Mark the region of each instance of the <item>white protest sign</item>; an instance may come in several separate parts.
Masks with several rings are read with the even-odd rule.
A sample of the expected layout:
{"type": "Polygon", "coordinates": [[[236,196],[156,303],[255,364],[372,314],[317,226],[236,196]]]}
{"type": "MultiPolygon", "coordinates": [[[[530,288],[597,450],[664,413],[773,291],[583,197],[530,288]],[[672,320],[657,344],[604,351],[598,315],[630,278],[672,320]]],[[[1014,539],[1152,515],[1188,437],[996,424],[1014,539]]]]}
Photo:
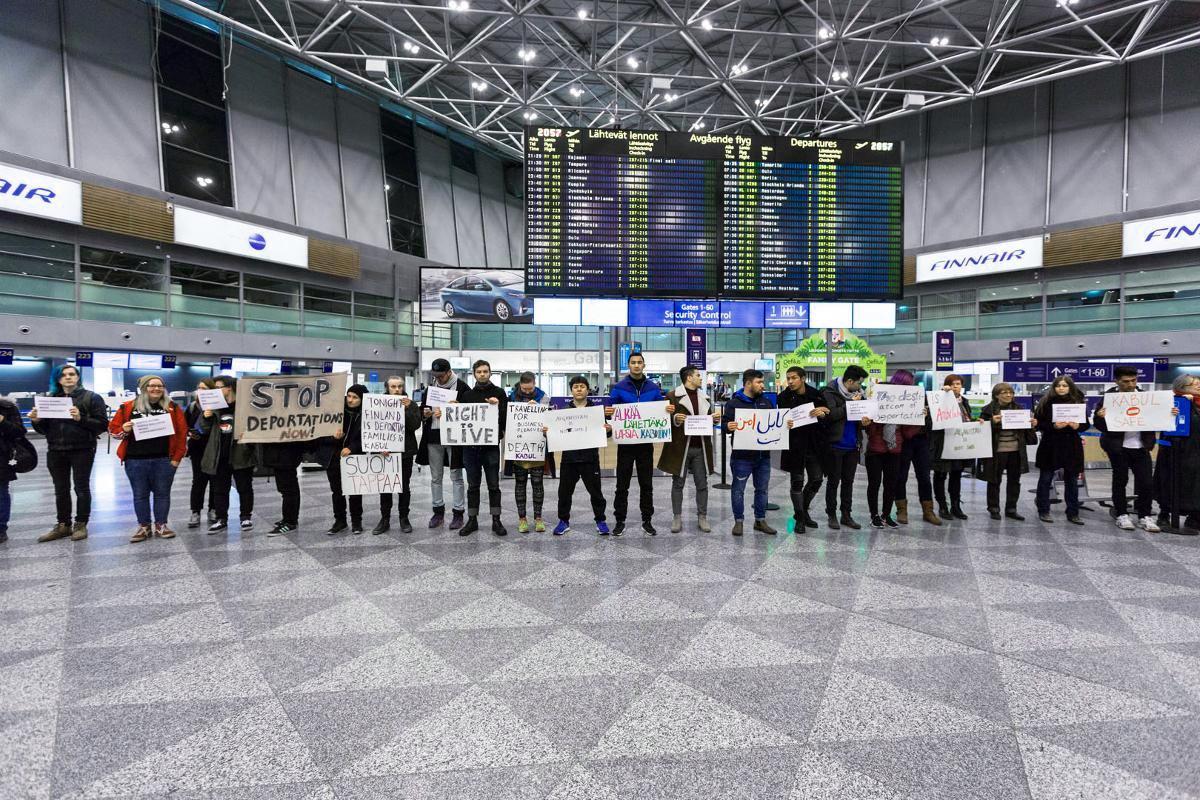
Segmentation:
{"type": "Polygon", "coordinates": [[[733,450],[785,450],[789,447],[786,422],[788,411],[783,409],[749,409],[735,408],[733,450]]]}
{"type": "Polygon", "coordinates": [[[457,400],[457,390],[453,389],[445,389],[435,386],[431,386],[426,389],[425,401],[426,405],[432,408],[443,407],[457,400]]]}
{"type": "Polygon", "coordinates": [[[1176,424],[1172,410],[1174,406],[1172,391],[1154,391],[1152,392],[1116,392],[1104,394],[1105,422],[1109,431],[1174,431],[1176,424]]]}
{"type": "Polygon", "coordinates": [[[793,429],[816,423],[818,418],[810,416],[815,407],[815,403],[807,403],[790,409],[787,418],[793,422],[793,429]]]}
{"type": "Polygon", "coordinates": [[[970,460],[992,457],[992,437],[990,425],[975,423],[946,429],[942,454],[942,458],[948,460],[970,460]]]}
{"type": "Polygon", "coordinates": [[[962,410],[960,400],[952,391],[932,391],[927,393],[927,398],[933,430],[944,430],[950,428],[959,427],[965,424],[962,419],[962,410]]]}
{"type": "Polygon", "coordinates": [[[201,389],[196,391],[196,398],[201,409],[205,411],[215,411],[228,408],[228,404],[221,389],[201,389]]]}
{"type": "Polygon", "coordinates": [[[544,461],[546,454],[546,439],[542,428],[544,424],[543,418],[549,407],[543,404],[523,402],[509,402],[507,409],[506,431],[504,441],[504,460],[509,461],[544,461]]]}
{"type": "Polygon", "coordinates": [[[467,403],[442,406],[441,431],[441,443],[447,446],[494,446],[499,444],[499,406],[488,403],[467,403]]]}
{"type": "Polygon", "coordinates": [[[851,400],[846,403],[847,421],[860,421],[864,416],[873,420],[877,411],[877,403],[873,400],[851,400]]]}
{"type": "Polygon", "coordinates": [[[665,401],[613,405],[611,422],[613,439],[619,444],[642,443],[671,440],[671,424],[665,401]]]}
{"type": "Polygon", "coordinates": [[[684,421],[684,433],[688,436],[701,436],[710,437],[713,432],[713,422],[711,417],[707,415],[686,415],[684,421]]]}
{"type": "Polygon", "coordinates": [[[366,453],[404,453],[406,427],[404,397],[399,395],[366,394],[362,398],[361,429],[362,451],[366,453]]]}
{"type": "Polygon", "coordinates": [[[39,419],[70,419],[70,410],[73,405],[73,398],[67,397],[35,396],[34,403],[39,419]]]}
{"type": "Polygon", "coordinates": [[[1000,409],[1001,421],[1001,426],[1003,430],[1014,430],[1031,429],[1031,413],[1024,409],[1000,409]]]}
{"type": "Polygon", "coordinates": [[[302,441],[334,436],[342,424],[347,381],[346,372],[310,376],[288,375],[259,378],[239,378],[237,385],[235,436],[243,443],[269,443],[302,441]]]}
{"type": "Polygon", "coordinates": [[[342,491],[344,495],[364,495],[400,493],[404,492],[402,475],[403,459],[400,454],[390,453],[387,457],[377,454],[352,455],[341,458],[340,468],[341,472],[342,491]]]}
{"type": "Polygon", "coordinates": [[[607,447],[607,437],[605,429],[604,406],[597,405],[584,408],[569,406],[563,409],[548,411],[544,416],[547,429],[548,450],[555,452],[607,447]]]}
{"type": "Polygon", "coordinates": [[[1063,422],[1086,423],[1086,417],[1087,403],[1071,404],[1052,404],[1052,422],[1063,422]]]}
{"type": "Polygon", "coordinates": [[[175,431],[172,416],[168,413],[162,413],[132,419],[134,439],[140,441],[174,435],[175,431]]]}
{"type": "Polygon", "coordinates": [[[919,387],[884,384],[876,384],[874,388],[874,399],[878,405],[877,413],[869,418],[874,422],[890,424],[923,425],[925,420],[925,390],[919,387]]]}

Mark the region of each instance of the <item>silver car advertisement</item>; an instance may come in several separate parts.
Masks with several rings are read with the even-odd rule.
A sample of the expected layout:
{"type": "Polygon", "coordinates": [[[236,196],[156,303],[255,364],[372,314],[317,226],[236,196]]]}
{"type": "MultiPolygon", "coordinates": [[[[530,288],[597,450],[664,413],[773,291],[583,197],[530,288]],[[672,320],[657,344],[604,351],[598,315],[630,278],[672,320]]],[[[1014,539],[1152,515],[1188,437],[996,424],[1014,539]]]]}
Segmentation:
{"type": "Polygon", "coordinates": [[[523,270],[505,269],[477,269],[421,267],[420,322],[472,322],[533,324],[533,300],[525,294],[525,278],[523,270]]]}

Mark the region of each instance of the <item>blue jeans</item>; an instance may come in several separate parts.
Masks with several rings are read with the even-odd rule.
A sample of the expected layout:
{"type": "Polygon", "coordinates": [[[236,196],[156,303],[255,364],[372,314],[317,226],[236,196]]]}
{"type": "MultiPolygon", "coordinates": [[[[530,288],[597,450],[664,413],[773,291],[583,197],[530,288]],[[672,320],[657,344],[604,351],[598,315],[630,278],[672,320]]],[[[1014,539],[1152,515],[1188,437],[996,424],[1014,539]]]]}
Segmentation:
{"type": "Polygon", "coordinates": [[[753,476],[754,492],[753,511],[756,520],[766,519],[769,481],[771,470],[770,453],[764,451],[751,459],[731,459],[731,468],[733,476],[731,491],[732,509],[735,520],[740,521],[744,519],[744,492],[748,480],[753,476]]]}
{"type": "Polygon", "coordinates": [[[0,533],[6,533],[11,512],[11,505],[10,482],[6,480],[0,480],[0,533]]]}
{"type": "Polygon", "coordinates": [[[151,497],[153,497],[153,522],[165,524],[169,514],[171,497],[171,490],[176,470],[171,464],[169,458],[153,458],[149,459],[130,459],[125,462],[125,470],[132,489],[134,509],[139,525],[150,525],[152,520],[151,511],[151,497]]]}
{"type": "MultiPolygon", "coordinates": [[[[1048,514],[1050,510],[1050,493],[1056,471],[1051,469],[1042,469],[1039,478],[1036,496],[1036,504],[1039,514],[1048,514]]],[[[1078,476],[1064,471],[1064,498],[1067,517],[1074,517],[1079,515],[1080,508],[1079,497],[1078,476]]]]}

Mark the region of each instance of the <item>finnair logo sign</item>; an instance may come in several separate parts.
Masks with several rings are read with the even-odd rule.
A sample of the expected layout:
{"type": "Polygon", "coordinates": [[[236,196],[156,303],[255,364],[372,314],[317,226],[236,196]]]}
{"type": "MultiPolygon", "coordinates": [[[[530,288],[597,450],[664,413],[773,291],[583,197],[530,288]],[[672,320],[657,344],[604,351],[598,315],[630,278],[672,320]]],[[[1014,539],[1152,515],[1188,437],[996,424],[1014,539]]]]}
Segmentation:
{"type": "Polygon", "coordinates": [[[41,217],[77,224],[81,223],[81,186],[80,182],[0,163],[0,210],[41,217]]]}
{"type": "Polygon", "coordinates": [[[1180,214],[1126,222],[1123,226],[1123,256],[1127,256],[1200,248],[1200,210],[1180,214]]]}
{"type": "Polygon", "coordinates": [[[175,223],[175,241],[181,244],[303,268],[308,268],[308,241],[306,237],[183,207],[176,206],[174,211],[175,223]]]}
{"type": "Polygon", "coordinates": [[[968,277],[985,276],[1000,273],[1037,268],[1043,266],[1043,241],[1041,236],[1012,240],[965,248],[917,255],[916,281],[920,283],[968,277]]]}

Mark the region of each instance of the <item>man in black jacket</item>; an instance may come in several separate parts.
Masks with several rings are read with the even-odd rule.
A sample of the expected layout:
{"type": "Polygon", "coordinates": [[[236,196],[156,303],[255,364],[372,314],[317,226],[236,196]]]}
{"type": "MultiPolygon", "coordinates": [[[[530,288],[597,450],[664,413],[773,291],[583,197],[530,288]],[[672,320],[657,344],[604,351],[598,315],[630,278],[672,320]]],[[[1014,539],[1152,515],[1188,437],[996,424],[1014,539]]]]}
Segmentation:
{"type": "Polygon", "coordinates": [[[477,445],[464,447],[463,458],[467,480],[467,522],[459,532],[459,536],[466,536],[480,529],[477,521],[482,480],[486,475],[493,533],[498,536],[505,536],[507,531],[501,520],[502,509],[499,483],[500,453],[499,440],[503,438],[506,420],[507,396],[503,390],[490,382],[491,375],[490,364],[484,360],[477,360],[472,367],[476,383],[473,388],[458,396],[458,404],[489,404],[498,407],[499,428],[496,445],[477,445]]]}
{"type": "MultiPolygon", "coordinates": [[[[404,451],[402,455],[402,491],[396,494],[396,506],[400,528],[403,533],[411,533],[413,529],[409,519],[411,496],[410,485],[413,463],[417,450],[416,430],[421,424],[421,414],[419,406],[408,397],[405,388],[405,378],[393,375],[387,378],[385,385],[385,394],[403,397],[405,430],[404,443],[404,451]]],[[[371,532],[376,535],[382,534],[390,529],[390,518],[393,505],[393,494],[380,494],[380,509],[381,519],[371,532]]]]}
{"type": "MultiPolygon", "coordinates": [[[[817,528],[819,524],[810,516],[809,508],[823,481],[822,462],[827,445],[824,439],[824,429],[817,425],[806,425],[792,430],[789,435],[789,448],[781,454],[781,467],[790,474],[790,490],[797,532],[803,532],[804,527],[817,528]]],[[[778,395],[778,408],[793,408],[811,403],[815,406],[810,415],[819,421],[830,413],[820,392],[806,383],[806,372],[801,366],[792,366],[786,372],[787,388],[778,395]]]]}
{"type": "Polygon", "coordinates": [[[826,473],[826,509],[829,527],[836,530],[843,526],[856,530],[862,527],[852,518],[853,485],[858,463],[862,429],[871,424],[868,417],[858,422],[847,420],[847,400],[863,400],[862,387],[869,374],[860,365],[849,365],[841,377],[827,384],[821,393],[830,412],[822,419],[826,426],[827,458],[826,473]],[[841,515],[836,514],[840,487],[841,515]]]}

